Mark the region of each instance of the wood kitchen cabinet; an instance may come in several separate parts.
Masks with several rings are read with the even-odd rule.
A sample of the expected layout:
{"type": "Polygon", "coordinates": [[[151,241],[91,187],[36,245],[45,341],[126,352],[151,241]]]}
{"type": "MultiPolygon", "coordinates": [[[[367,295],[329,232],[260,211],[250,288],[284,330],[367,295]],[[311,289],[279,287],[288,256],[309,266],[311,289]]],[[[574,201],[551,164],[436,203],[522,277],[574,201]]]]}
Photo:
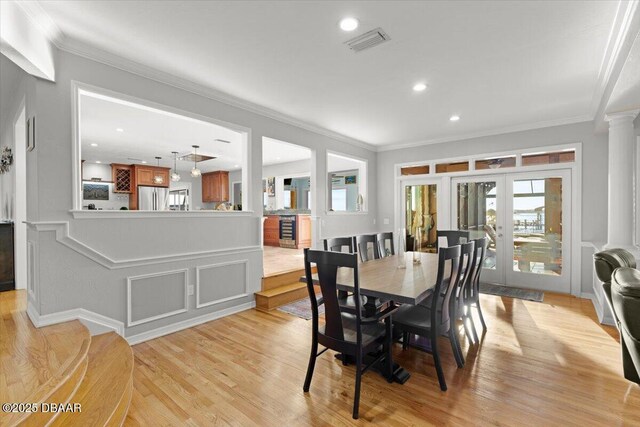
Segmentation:
{"type": "Polygon", "coordinates": [[[265,218],[264,224],[264,229],[263,242],[265,246],[279,246],[279,233],[280,216],[276,215],[270,215],[265,218]]]}
{"type": "Polygon", "coordinates": [[[132,165],[119,164],[111,164],[112,172],[112,180],[114,184],[113,191],[115,193],[132,193],[134,184],[133,169],[132,165]]]}
{"type": "Polygon", "coordinates": [[[144,166],[134,165],[135,179],[135,186],[151,186],[169,188],[169,174],[170,168],[159,167],[155,166],[144,166]],[[158,184],[154,182],[154,176],[160,176],[163,178],[162,183],[158,184]]]}
{"type": "Polygon", "coordinates": [[[202,200],[204,203],[219,202],[229,202],[229,171],[215,171],[202,174],[202,200]]]}

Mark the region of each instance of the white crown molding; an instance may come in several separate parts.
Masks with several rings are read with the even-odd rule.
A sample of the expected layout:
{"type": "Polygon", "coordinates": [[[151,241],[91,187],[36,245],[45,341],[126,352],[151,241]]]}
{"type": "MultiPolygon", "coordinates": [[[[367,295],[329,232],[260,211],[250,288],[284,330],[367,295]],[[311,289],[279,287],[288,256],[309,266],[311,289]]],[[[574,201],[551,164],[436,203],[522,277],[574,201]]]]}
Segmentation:
{"type": "Polygon", "coordinates": [[[45,37],[59,49],[65,37],[63,33],[54,21],[42,7],[39,1],[14,1],[29,17],[32,21],[40,30],[45,37]]]}
{"type": "Polygon", "coordinates": [[[620,0],[613,26],[610,33],[602,63],[600,68],[597,85],[592,98],[591,109],[596,125],[602,125],[606,109],[615,86],[625,63],[627,59],[636,36],[640,30],[640,0],[620,0]]]}
{"type": "Polygon", "coordinates": [[[38,328],[60,323],[76,320],[81,321],[89,330],[92,335],[113,331],[124,337],[124,324],[116,320],[85,309],[80,308],[44,315],[40,315],[30,301],[27,307],[27,314],[36,328],[38,328]]]}
{"type": "Polygon", "coordinates": [[[377,147],[377,152],[383,152],[429,145],[448,142],[459,141],[476,138],[486,137],[518,132],[572,124],[588,122],[593,119],[589,114],[579,116],[561,119],[556,119],[531,123],[502,128],[455,135],[446,137],[417,141],[382,145],[377,147]]]}
{"type": "Polygon", "coordinates": [[[130,336],[125,337],[125,338],[131,346],[145,341],[156,338],[176,332],[230,315],[238,313],[255,307],[255,301],[242,304],[214,312],[175,323],[169,325],[144,332],[130,336]]]}
{"type": "Polygon", "coordinates": [[[69,229],[69,222],[65,221],[53,221],[49,222],[26,222],[27,226],[39,232],[55,232],[56,241],[110,270],[135,267],[146,265],[178,261],[190,260],[215,256],[255,252],[263,250],[260,246],[250,246],[185,253],[124,260],[114,260],[90,247],[70,236],[69,229]]]}

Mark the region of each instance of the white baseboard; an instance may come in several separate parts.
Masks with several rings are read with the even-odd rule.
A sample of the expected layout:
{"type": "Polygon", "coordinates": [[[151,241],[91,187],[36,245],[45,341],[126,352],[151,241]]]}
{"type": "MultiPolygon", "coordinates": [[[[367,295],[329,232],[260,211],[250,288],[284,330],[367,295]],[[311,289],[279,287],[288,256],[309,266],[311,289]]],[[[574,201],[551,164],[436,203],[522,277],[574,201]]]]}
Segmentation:
{"type": "Polygon", "coordinates": [[[179,331],[233,314],[250,309],[255,308],[255,301],[246,303],[211,313],[188,319],[162,327],[151,330],[134,335],[125,337],[129,344],[133,345],[179,331]]]}
{"type": "Polygon", "coordinates": [[[615,326],[615,322],[613,316],[603,293],[604,292],[601,288],[599,293],[595,286],[599,286],[598,284],[594,284],[594,293],[584,293],[581,295],[589,295],[588,299],[591,299],[595,309],[598,319],[601,324],[615,326]]]}
{"type": "Polygon", "coordinates": [[[40,315],[32,304],[28,302],[27,313],[35,327],[39,328],[42,327],[74,320],[80,320],[87,328],[92,336],[108,332],[115,332],[124,337],[124,324],[118,321],[91,311],[79,308],[45,315],[40,315]]]}

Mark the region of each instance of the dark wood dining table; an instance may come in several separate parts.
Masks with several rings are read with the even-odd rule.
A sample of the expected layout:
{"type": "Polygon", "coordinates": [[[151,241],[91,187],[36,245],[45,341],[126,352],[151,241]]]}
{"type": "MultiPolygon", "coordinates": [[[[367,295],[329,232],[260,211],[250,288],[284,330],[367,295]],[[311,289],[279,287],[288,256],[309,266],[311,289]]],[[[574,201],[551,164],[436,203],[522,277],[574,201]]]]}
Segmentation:
{"type": "MultiPolygon", "coordinates": [[[[371,315],[387,302],[417,305],[433,293],[438,273],[438,255],[430,253],[419,253],[420,263],[413,263],[413,252],[408,252],[403,255],[393,255],[383,258],[359,263],[358,269],[360,294],[367,297],[367,301],[364,307],[366,315],[371,315]],[[402,256],[404,256],[404,268],[399,268],[402,256]]],[[[339,268],[337,275],[337,288],[342,291],[353,292],[353,268],[339,268]]],[[[394,369],[394,381],[404,383],[409,377],[409,373],[397,365],[394,369]]],[[[318,282],[317,272],[313,276],[314,283],[318,282]]],[[[304,275],[299,281],[306,282],[304,275]]]]}

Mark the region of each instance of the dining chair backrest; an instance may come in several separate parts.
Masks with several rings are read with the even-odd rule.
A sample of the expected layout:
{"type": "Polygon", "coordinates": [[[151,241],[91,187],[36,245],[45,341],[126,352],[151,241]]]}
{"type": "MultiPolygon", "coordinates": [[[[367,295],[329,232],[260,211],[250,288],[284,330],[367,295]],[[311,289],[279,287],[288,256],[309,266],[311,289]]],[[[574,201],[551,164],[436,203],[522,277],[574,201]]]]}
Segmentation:
{"type": "Polygon", "coordinates": [[[395,255],[393,232],[385,232],[377,234],[377,238],[379,249],[378,248],[381,259],[388,256],[395,255]],[[387,248],[387,242],[389,242],[389,246],[387,248]]]}
{"type": "Polygon", "coordinates": [[[472,241],[476,243],[475,244],[473,259],[473,270],[470,274],[470,281],[467,285],[465,299],[467,300],[476,301],[479,293],[479,283],[482,267],[484,263],[489,242],[489,238],[483,237],[472,241]]]}
{"type": "Polygon", "coordinates": [[[451,323],[451,298],[459,279],[460,271],[460,267],[461,249],[460,245],[443,248],[439,251],[438,270],[435,287],[430,309],[431,317],[431,324],[444,332],[449,330],[451,323]]]}
{"type": "Polygon", "coordinates": [[[465,291],[472,282],[473,270],[475,264],[474,260],[475,252],[475,242],[474,240],[461,244],[460,273],[457,288],[455,292],[455,298],[452,298],[457,311],[454,315],[459,316],[461,310],[464,304],[465,291]]]}
{"type": "Polygon", "coordinates": [[[324,250],[334,252],[344,252],[344,248],[347,247],[347,253],[356,253],[354,241],[354,237],[338,237],[336,238],[329,238],[324,240],[324,250]]]}
{"type": "Polygon", "coordinates": [[[447,242],[447,246],[451,247],[452,246],[468,242],[470,239],[470,231],[462,230],[437,230],[436,251],[440,247],[439,243],[440,237],[446,238],[447,242]]]}
{"type": "Polygon", "coordinates": [[[313,325],[314,331],[318,333],[318,342],[339,352],[343,346],[349,345],[345,340],[340,307],[337,295],[337,273],[339,267],[349,268],[353,269],[353,283],[356,309],[354,313],[356,320],[357,342],[359,346],[362,341],[360,324],[361,320],[360,293],[358,275],[358,262],[356,254],[351,254],[304,249],[305,271],[308,292],[311,301],[313,325]],[[312,263],[317,267],[318,283],[325,308],[325,327],[323,332],[319,330],[318,300],[313,280],[312,263]]]}
{"type": "Polygon", "coordinates": [[[377,236],[375,235],[364,235],[356,236],[356,243],[357,251],[360,255],[361,262],[369,261],[371,259],[379,259],[380,257],[379,249],[377,240],[377,236]],[[370,243],[372,247],[372,254],[373,258],[370,257],[369,252],[370,243]]]}

